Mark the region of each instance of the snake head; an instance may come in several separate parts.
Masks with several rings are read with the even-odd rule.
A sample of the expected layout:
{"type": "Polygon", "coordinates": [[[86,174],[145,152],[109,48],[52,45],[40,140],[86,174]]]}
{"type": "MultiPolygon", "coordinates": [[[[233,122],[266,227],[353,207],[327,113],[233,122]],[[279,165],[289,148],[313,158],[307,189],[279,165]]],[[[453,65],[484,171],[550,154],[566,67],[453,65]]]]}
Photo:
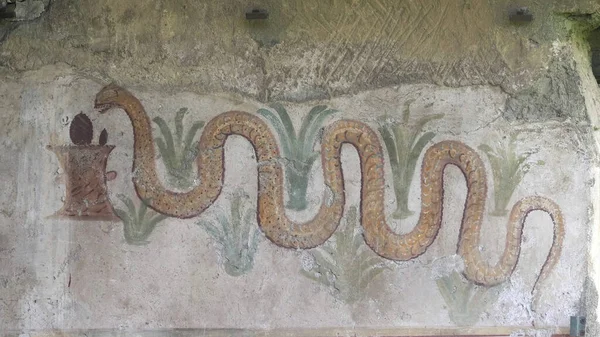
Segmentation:
{"type": "Polygon", "coordinates": [[[121,105],[121,101],[124,97],[126,93],[126,90],[113,83],[111,83],[103,88],[96,96],[94,105],[96,109],[99,109],[100,113],[104,113],[111,108],[121,105]]]}

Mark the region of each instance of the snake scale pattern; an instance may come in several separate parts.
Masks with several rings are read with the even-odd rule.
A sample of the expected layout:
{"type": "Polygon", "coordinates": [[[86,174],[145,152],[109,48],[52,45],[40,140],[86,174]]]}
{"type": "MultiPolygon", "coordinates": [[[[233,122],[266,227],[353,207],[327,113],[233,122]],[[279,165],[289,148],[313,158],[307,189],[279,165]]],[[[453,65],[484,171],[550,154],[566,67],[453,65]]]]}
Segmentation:
{"type": "Polygon", "coordinates": [[[364,238],[368,246],[380,256],[393,260],[410,260],[424,253],[433,242],[441,226],[443,209],[443,175],[446,165],[454,165],[462,171],[467,183],[467,193],[458,246],[458,254],[463,258],[465,266],[464,275],[471,281],[481,285],[491,286],[504,282],[512,273],[518,260],[524,223],[529,212],[539,210],[548,212],[554,225],[552,245],[535,285],[546,278],[559,259],[564,237],[564,219],[558,205],[548,198],[537,196],[526,197],[516,203],[509,216],[504,252],[496,265],[489,265],[480,254],[480,232],[484,214],[487,194],[487,179],[483,162],[475,151],[461,142],[453,141],[442,141],[430,147],[424,155],[421,172],[421,209],[418,224],[407,234],[397,234],[386,224],[384,208],[384,156],[378,136],[367,124],[351,120],[336,121],[325,128],[321,148],[321,157],[325,186],[324,199],[316,216],[307,223],[296,223],[287,217],[284,205],[284,174],[276,139],[266,123],[255,115],[238,111],[225,112],[212,119],[205,127],[199,143],[199,154],[197,158],[199,184],[187,192],[175,192],[166,189],[157,176],[154,145],[150,121],[140,101],[125,89],[112,84],[102,89],[96,96],[95,106],[103,112],[114,107],[123,109],[128,115],[133,127],[134,141],[133,181],[139,197],[149,202],[149,206],[159,212],[173,217],[188,218],[199,215],[215,201],[222,189],[224,173],[224,144],[229,135],[240,135],[251,143],[257,155],[258,167],[258,223],[265,235],[274,243],[283,247],[306,249],[323,244],[336,230],[341,220],[345,201],[341,154],[342,144],[352,144],[359,153],[362,178],[361,193],[361,221],[364,238]]]}

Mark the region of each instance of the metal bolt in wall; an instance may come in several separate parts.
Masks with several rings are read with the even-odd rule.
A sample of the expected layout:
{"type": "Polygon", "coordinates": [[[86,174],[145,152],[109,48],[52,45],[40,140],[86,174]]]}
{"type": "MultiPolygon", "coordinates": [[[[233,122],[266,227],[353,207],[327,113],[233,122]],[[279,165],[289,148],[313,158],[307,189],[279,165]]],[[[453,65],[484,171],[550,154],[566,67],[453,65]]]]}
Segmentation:
{"type": "Polygon", "coordinates": [[[516,7],[518,8],[513,8],[509,10],[509,20],[513,23],[527,23],[532,21],[533,19],[533,15],[530,11],[528,7],[516,7]]]}
{"type": "Polygon", "coordinates": [[[268,11],[264,9],[253,9],[250,11],[246,12],[246,16],[245,14],[247,20],[261,20],[268,19],[269,15],[268,11]]]}

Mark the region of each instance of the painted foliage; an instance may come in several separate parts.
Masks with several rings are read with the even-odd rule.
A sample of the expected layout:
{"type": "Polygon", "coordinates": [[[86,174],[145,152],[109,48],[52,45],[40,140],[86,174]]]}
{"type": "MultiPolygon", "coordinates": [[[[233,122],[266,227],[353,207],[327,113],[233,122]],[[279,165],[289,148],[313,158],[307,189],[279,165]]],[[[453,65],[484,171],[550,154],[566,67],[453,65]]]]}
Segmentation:
{"type": "Polygon", "coordinates": [[[230,209],[230,215],[225,212],[219,212],[216,221],[202,220],[197,223],[216,241],[220,252],[220,256],[225,272],[231,276],[240,276],[246,274],[252,269],[254,262],[254,258],[257,251],[260,237],[260,232],[255,223],[256,215],[254,210],[249,207],[248,203],[249,196],[245,194],[242,190],[236,190],[232,198],[230,209]]]}
{"type": "MultiPolygon", "coordinates": [[[[193,122],[184,136],[184,118],[188,109],[179,109],[174,120],[174,135],[161,117],[153,118],[162,136],[155,139],[145,107],[128,90],[110,84],[97,94],[95,104],[102,112],[119,108],[126,112],[134,130],[134,173],[132,177],[139,199],[137,209],[134,201],[125,197],[119,198],[128,210],[115,210],[124,223],[126,242],[133,244],[144,244],[157,224],[167,217],[192,218],[200,215],[215,203],[223,188],[225,142],[230,135],[242,136],[254,146],[258,166],[257,210],[248,202],[249,197],[239,191],[233,194],[229,210],[218,211],[215,220],[201,219],[198,223],[217,244],[224,270],[231,276],[245,275],[252,269],[261,231],[272,242],[281,247],[297,249],[310,249],[317,266],[302,272],[303,276],[335,289],[334,296],[347,303],[358,302],[372,280],[389,268],[383,259],[406,262],[423,254],[434,241],[442,223],[443,207],[443,175],[447,165],[455,165],[465,176],[467,192],[456,253],[465,264],[461,274],[437,280],[439,290],[455,313],[469,307],[471,317],[478,313],[480,299],[489,295],[484,289],[502,284],[511,276],[518,261],[525,218],[531,211],[540,210],[549,214],[553,224],[552,245],[533,289],[546,279],[560,258],[564,233],[564,221],[560,208],[554,201],[542,196],[531,196],[520,199],[513,206],[507,219],[507,234],[505,246],[498,263],[490,266],[480,252],[480,230],[485,217],[488,186],[484,162],[477,151],[460,141],[444,140],[428,146],[436,134],[425,130],[425,125],[443,115],[429,115],[410,122],[409,101],[405,105],[401,123],[380,123],[378,133],[364,122],[342,119],[323,125],[337,111],[322,105],[315,106],[303,120],[298,133],[283,105],[273,105],[272,110],[260,108],[256,114],[234,111],[219,114],[204,125],[202,121],[193,122]],[[393,217],[404,218],[412,213],[407,206],[410,184],[420,164],[420,213],[418,222],[410,232],[399,234],[392,230],[385,218],[385,153],[391,164],[398,207],[393,217]],[[345,207],[345,192],[340,149],[345,143],[354,146],[360,159],[361,187],[360,208],[351,207],[344,227],[339,229],[345,207]],[[320,156],[325,187],[322,203],[314,218],[304,223],[295,222],[286,215],[286,209],[303,210],[306,206],[306,190],[312,165],[320,156]],[[162,184],[157,168],[156,158],[162,159],[172,185],[181,191],[174,191],[162,184]],[[446,290],[459,284],[463,294],[460,298],[446,290]],[[203,128],[200,140],[195,142],[195,134],[203,128]],[[194,162],[197,166],[196,177],[192,175],[194,162]],[[320,151],[314,150],[320,140],[320,151]]],[[[481,146],[494,168],[494,190],[509,191],[508,198],[496,202],[496,209],[503,209],[523,174],[526,156],[518,154],[509,146],[507,165],[512,165],[510,189],[497,177],[498,171],[494,160],[503,161],[498,151],[488,146],[481,146]]],[[[90,136],[83,135],[72,142],[89,143],[90,136]]],[[[100,181],[105,183],[107,174],[102,173],[100,181]]]]}
{"type": "Polygon", "coordinates": [[[194,163],[197,156],[197,141],[194,141],[196,134],[206,124],[202,121],[196,121],[191,124],[184,137],[184,119],[188,112],[188,108],[181,108],[177,112],[174,118],[175,133],[174,136],[170,128],[164,119],[158,116],[153,118],[153,122],[158,125],[161,135],[155,139],[161,158],[166,169],[169,183],[175,187],[184,190],[194,186],[194,163]]]}
{"type": "Polygon", "coordinates": [[[505,216],[508,212],[508,204],[515,190],[530,169],[532,165],[543,165],[544,161],[538,161],[534,163],[527,160],[534,152],[518,152],[516,148],[518,132],[514,132],[504,139],[493,146],[485,144],[480,144],[479,149],[485,153],[489,160],[492,169],[494,185],[494,209],[489,213],[496,216],[505,216]]]}
{"type": "Polygon", "coordinates": [[[392,216],[396,218],[402,219],[414,214],[408,207],[408,202],[410,194],[410,185],[413,179],[418,159],[426,145],[435,137],[435,133],[431,131],[424,132],[423,129],[426,124],[434,120],[442,118],[444,114],[436,114],[423,117],[419,119],[414,123],[410,123],[410,105],[412,101],[405,103],[401,122],[390,122],[383,118],[378,129],[382,137],[388,154],[393,176],[393,183],[396,199],[397,207],[392,216]]]}
{"type": "Polygon", "coordinates": [[[301,270],[301,274],[310,279],[330,288],[336,298],[346,303],[351,304],[363,298],[370,283],[380,274],[391,267],[385,266],[385,260],[373,253],[365,244],[358,226],[359,219],[357,206],[352,206],[349,211],[345,225],[334,234],[334,239],[315,249],[310,252],[315,263],[309,270],[301,270]]]}
{"type": "Polygon", "coordinates": [[[121,194],[117,198],[126,206],[126,210],[116,208],[115,212],[120,219],[122,220],[124,228],[124,236],[127,243],[135,245],[143,245],[148,243],[148,238],[152,232],[159,223],[167,218],[165,215],[159,214],[153,210],[148,208],[147,204],[144,200],[139,200],[139,206],[136,208],[134,201],[130,198],[121,194]]]}
{"type": "Polygon", "coordinates": [[[336,110],[327,108],[327,106],[321,105],[313,107],[303,121],[299,131],[296,132],[286,109],[280,104],[273,104],[272,109],[276,111],[276,114],[267,109],[260,109],[256,112],[268,120],[278,135],[282,150],[285,167],[286,184],[287,188],[289,201],[286,206],[291,209],[296,210],[304,210],[307,206],[307,198],[306,194],[309,178],[310,171],[313,164],[318,157],[319,152],[314,150],[314,148],[321,126],[328,117],[336,112],[336,110]]]}

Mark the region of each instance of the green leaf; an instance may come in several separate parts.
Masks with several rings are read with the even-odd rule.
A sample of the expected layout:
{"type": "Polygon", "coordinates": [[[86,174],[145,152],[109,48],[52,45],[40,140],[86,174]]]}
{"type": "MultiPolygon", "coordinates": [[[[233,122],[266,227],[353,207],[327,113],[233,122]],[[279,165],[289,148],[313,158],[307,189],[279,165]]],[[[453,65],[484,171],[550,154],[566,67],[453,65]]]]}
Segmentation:
{"type": "Polygon", "coordinates": [[[455,299],[453,295],[450,287],[448,284],[448,279],[447,277],[444,277],[436,279],[436,283],[441,294],[447,304],[451,306],[451,305],[455,303],[455,299]]]}
{"type": "Polygon", "coordinates": [[[327,243],[319,247],[319,249],[323,250],[324,252],[330,256],[334,256],[336,255],[336,251],[332,244],[331,245],[328,241],[327,243]]]}
{"type": "Polygon", "coordinates": [[[381,257],[377,256],[373,256],[363,259],[359,259],[360,263],[358,268],[362,271],[365,271],[371,268],[375,268],[375,267],[379,268],[383,268],[385,269],[383,265],[383,261],[381,257]]]}
{"type": "Polygon", "coordinates": [[[204,121],[198,121],[192,124],[189,130],[185,133],[183,124],[185,116],[188,112],[187,108],[181,108],[176,114],[174,118],[176,142],[173,139],[173,135],[166,122],[161,117],[157,117],[152,120],[158,125],[161,135],[163,136],[155,139],[161,157],[168,174],[168,179],[171,184],[181,189],[189,189],[193,183],[192,177],[193,171],[193,167],[192,163],[197,156],[198,150],[193,147],[198,145],[194,140],[196,134],[204,125],[204,121]]]}
{"type": "Polygon", "coordinates": [[[162,138],[155,138],[160,153],[163,159],[163,161],[165,165],[168,170],[175,170],[179,168],[179,163],[176,158],[176,153],[173,151],[168,150],[162,138]]]}
{"type": "Polygon", "coordinates": [[[241,208],[241,204],[242,200],[240,195],[235,193],[230,207],[231,211],[230,224],[231,222],[233,240],[236,244],[237,247],[240,243],[244,244],[242,239],[244,230],[242,222],[241,208]]]}
{"type": "MultiPolygon", "coordinates": [[[[293,152],[297,142],[297,137],[294,129],[293,124],[286,110],[280,103],[275,103],[270,106],[277,112],[277,113],[281,121],[285,128],[287,133],[290,140],[291,149],[293,152]]],[[[292,155],[293,157],[297,157],[293,154],[292,155]]]]}
{"type": "Polygon", "coordinates": [[[393,134],[389,131],[390,125],[383,125],[379,127],[379,131],[381,135],[387,150],[392,170],[396,170],[399,166],[399,162],[398,153],[395,142],[393,134]]]}
{"type": "Polygon", "coordinates": [[[530,154],[524,154],[520,156],[519,157],[517,161],[516,166],[517,168],[521,167],[526,160],[532,155],[530,154]]]}
{"type": "MultiPolygon", "coordinates": [[[[315,160],[319,157],[320,153],[319,152],[315,152],[311,154],[310,153],[309,157],[304,160],[305,166],[307,171],[310,172],[310,169],[315,160]]],[[[308,177],[308,173],[306,176],[308,177]]]]}
{"type": "Polygon", "coordinates": [[[254,256],[258,248],[259,241],[261,233],[260,230],[259,231],[257,227],[253,232],[253,236],[252,236],[248,254],[251,256],[254,256]]]}
{"type": "Polygon", "coordinates": [[[220,253],[223,258],[222,264],[227,274],[235,277],[243,275],[252,269],[254,261],[254,256],[258,248],[258,244],[260,232],[257,227],[253,225],[252,218],[254,214],[252,209],[245,207],[247,201],[242,190],[236,190],[233,195],[233,199],[228,210],[220,210],[216,215],[219,227],[216,222],[200,221],[197,224],[205,228],[206,232],[219,243],[219,247],[220,253]]]}
{"type": "Polygon", "coordinates": [[[152,218],[148,221],[148,224],[149,228],[154,229],[158,223],[168,218],[168,216],[162,214],[158,214],[152,218]]]}
{"type": "Polygon", "coordinates": [[[413,140],[411,136],[408,140],[404,129],[401,125],[394,125],[396,126],[391,128],[394,135],[394,138],[396,143],[396,147],[398,158],[399,163],[401,164],[406,161],[407,161],[409,156],[410,148],[414,142],[414,138],[413,140]]]}
{"type": "Polygon", "coordinates": [[[220,229],[212,224],[211,222],[207,221],[199,221],[197,224],[205,229],[208,234],[221,243],[225,242],[224,241],[224,235],[220,229]]]}
{"type": "Polygon", "coordinates": [[[153,120],[159,127],[161,133],[163,137],[165,142],[166,147],[165,145],[166,150],[171,152],[175,152],[175,148],[172,136],[172,134],[168,126],[164,120],[160,117],[155,117],[153,120]]]}
{"type": "Polygon", "coordinates": [[[115,213],[123,220],[124,226],[124,232],[125,240],[130,244],[134,244],[138,245],[147,243],[145,240],[151,233],[157,223],[167,218],[167,216],[156,213],[152,209],[151,213],[158,214],[154,218],[146,219],[147,205],[145,201],[140,201],[140,206],[137,212],[132,200],[121,194],[117,196],[127,207],[129,211],[128,213],[119,209],[115,209],[115,213]]]}
{"type": "MultiPolygon", "coordinates": [[[[199,129],[200,129],[205,125],[205,121],[198,121],[194,123],[193,124],[191,128],[190,128],[186,134],[185,140],[184,143],[184,149],[182,154],[182,158],[185,158],[190,152],[191,151],[196,151],[196,149],[193,149],[192,146],[198,144],[193,142],[195,136],[199,129]]],[[[197,156],[193,156],[194,158],[197,156]]]]}
{"type": "Polygon", "coordinates": [[[387,269],[383,268],[379,268],[375,267],[376,268],[369,269],[365,274],[364,272],[361,276],[361,280],[359,284],[359,290],[364,290],[373,279],[387,269]]]}
{"type": "Polygon", "coordinates": [[[244,216],[240,221],[242,222],[241,227],[241,231],[240,240],[243,246],[245,246],[249,245],[250,233],[251,232],[253,231],[253,227],[251,223],[252,216],[253,214],[251,210],[247,210],[244,216]]]}
{"type": "Polygon", "coordinates": [[[269,110],[265,109],[260,109],[256,112],[264,117],[273,127],[278,134],[284,155],[286,158],[293,159],[293,154],[290,143],[291,139],[289,134],[287,133],[286,129],[283,124],[277,116],[269,110]]]}
{"type": "Polygon", "coordinates": [[[129,214],[134,215],[136,214],[136,209],[131,199],[122,194],[118,194],[117,196],[126,206],[128,208],[129,214]]]}
{"type": "Polygon", "coordinates": [[[141,224],[142,223],[144,222],[148,205],[146,203],[144,200],[141,200],[140,203],[139,210],[138,208],[137,222],[141,224]]]}
{"type": "Polygon", "coordinates": [[[317,274],[313,272],[302,270],[300,271],[302,275],[312,280],[322,284],[326,286],[329,286],[329,282],[327,278],[323,273],[319,273],[317,274]]]}
{"type": "Polygon", "coordinates": [[[232,228],[231,224],[228,218],[221,212],[220,211],[217,215],[217,219],[221,225],[223,230],[224,238],[225,241],[232,242],[234,241],[233,237],[232,228]]]}
{"type": "Polygon", "coordinates": [[[351,206],[350,208],[349,206],[348,213],[346,219],[347,225],[349,225],[353,227],[356,227],[358,224],[359,217],[358,216],[358,212],[359,210],[357,206],[351,206]]]}
{"type": "Polygon", "coordinates": [[[319,265],[327,270],[329,270],[336,275],[341,273],[342,270],[336,264],[335,260],[332,256],[327,257],[321,253],[318,249],[317,249],[312,252],[312,254],[316,261],[318,265],[319,265]]]}
{"type": "Polygon", "coordinates": [[[114,210],[117,216],[118,217],[122,220],[125,225],[127,225],[131,223],[132,221],[131,215],[130,217],[129,214],[123,210],[115,208],[114,210]]]}
{"type": "Polygon", "coordinates": [[[345,258],[349,257],[354,258],[356,253],[353,246],[355,226],[348,222],[347,222],[345,226],[342,231],[338,231],[336,234],[336,250],[338,254],[337,258],[345,258]]]}
{"type": "Polygon", "coordinates": [[[304,119],[301,126],[299,135],[298,139],[302,140],[303,139],[304,139],[308,130],[310,125],[317,116],[327,108],[327,106],[325,105],[317,105],[311,109],[309,113],[304,119]]]}
{"type": "Polygon", "coordinates": [[[492,169],[494,185],[494,210],[492,214],[497,215],[501,215],[505,213],[509,202],[516,188],[520,183],[524,176],[528,171],[529,164],[526,162],[533,153],[517,153],[515,145],[518,133],[513,133],[504,145],[493,148],[485,144],[480,145],[478,148],[484,152],[488,158],[492,169]]]}
{"type": "Polygon", "coordinates": [[[435,133],[431,132],[427,132],[422,135],[414,145],[410,151],[408,158],[408,176],[411,177],[413,176],[415,168],[417,164],[417,161],[420,155],[427,144],[435,137],[435,133]]]}
{"type": "Polygon", "coordinates": [[[420,154],[423,150],[426,145],[435,137],[435,133],[433,132],[425,132],[414,145],[411,150],[411,157],[416,156],[418,158],[420,154]]]}
{"type": "MultiPolygon", "coordinates": [[[[353,236],[353,240],[352,245],[356,253],[364,244],[364,238],[362,234],[358,234],[358,233],[353,236]]],[[[356,228],[357,226],[357,224],[352,224],[352,228],[356,228]]],[[[365,250],[368,252],[370,252],[370,250],[365,250]]]]}
{"type": "Polygon", "coordinates": [[[485,144],[482,144],[478,146],[479,147],[477,148],[486,153],[491,153],[495,152],[493,150],[489,145],[485,144]]]}
{"type": "MultiPolygon", "coordinates": [[[[422,135],[419,139],[414,145],[412,149],[411,149],[407,158],[406,173],[406,177],[413,177],[417,165],[417,161],[421,153],[428,142],[432,140],[436,135],[432,132],[427,132],[422,135]]],[[[410,187],[410,183],[409,180],[404,188],[409,189],[410,187]]]]}
{"type": "Polygon", "coordinates": [[[307,131],[305,133],[306,136],[299,139],[299,141],[303,145],[298,145],[302,150],[302,158],[308,158],[310,154],[314,152],[313,148],[318,134],[320,129],[326,118],[338,111],[333,109],[328,109],[319,113],[307,127],[307,131]]]}
{"type": "Polygon", "coordinates": [[[183,130],[183,119],[186,114],[189,110],[186,108],[182,108],[177,111],[175,118],[175,127],[177,140],[178,144],[180,144],[182,140],[183,130]]]}
{"type": "Polygon", "coordinates": [[[414,130],[422,130],[425,125],[430,122],[434,120],[443,118],[444,116],[444,114],[435,114],[433,115],[429,115],[419,119],[415,125],[414,130]]]}

